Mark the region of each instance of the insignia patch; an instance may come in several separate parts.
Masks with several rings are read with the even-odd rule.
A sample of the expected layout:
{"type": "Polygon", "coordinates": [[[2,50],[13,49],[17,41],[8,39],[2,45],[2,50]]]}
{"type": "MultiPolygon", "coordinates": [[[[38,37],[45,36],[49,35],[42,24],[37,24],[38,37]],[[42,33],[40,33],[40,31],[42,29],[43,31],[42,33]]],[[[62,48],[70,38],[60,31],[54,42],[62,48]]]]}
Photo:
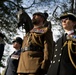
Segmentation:
{"type": "Polygon", "coordinates": [[[76,39],[76,35],[72,35],[72,38],[76,39]]]}
{"type": "Polygon", "coordinates": [[[46,32],[46,28],[42,29],[44,28],[34,28],[30,31],[32,32],[41,33],[45,33],[46,32]]]}
{"type": "Polygon", "coordinates": [[[67,35],[67,39],[70,40],[76,41],[76,35],[67,35]]]}
{"type": "Polygon", "coordinates": [[[18,60],[19,59],[19,55],[13,55],[12,54],[11,59],[15,59],[18,60]]]}

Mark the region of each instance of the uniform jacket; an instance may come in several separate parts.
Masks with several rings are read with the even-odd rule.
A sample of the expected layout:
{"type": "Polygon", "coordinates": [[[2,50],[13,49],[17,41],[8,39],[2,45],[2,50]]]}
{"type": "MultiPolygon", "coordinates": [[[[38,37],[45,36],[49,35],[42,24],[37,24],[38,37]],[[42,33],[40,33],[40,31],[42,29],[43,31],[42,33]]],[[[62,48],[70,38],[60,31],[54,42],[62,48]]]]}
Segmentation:
{"type": "MultiPolygon", "coordinates": [[[[66,45],[63,47],[64,42],[67,40],[65,36],[64,38],[64,34],[55,44],[55,48],[53,60],[51,65],[48,71],[47,75],[76,75],[76,70],[72,64],[69,57],[68,52],[68,46],[66,45]]],[[[75,57],[76,59],[76,54],[75,53],[71,53],[73,59],[76,65],[76,60],[75,57]]],[[[76,46],[73,46],[72,49],[76,51],[76,47],[75,49],[76,46]]]]}
{"type": "Polygon", "coordinates": [[[17,75],[17,70],[19,59],[19,55],[20,57],[21,50],[20,50],[16,52],[13,52],[10,56],[7,61],[7,65],[6,70],[4,75],[17,75]]]}
{"type": "Polygon", "coordinates": [[[39,71],[41,69],[47,72],[48,69],[50,64],[50,60],[52,55],[52,34],[51,30],[46,27],[41,27],[36,29],[34,28],[32,29],[29,34],[28,34],[24,37],[23,46],[22,47],[25,51],[22,52],[20,58],[18,69],[18,73],[35,73],[39,71]],[[26,50],[27,47],[32,47],[30,49],[26,50]]]}

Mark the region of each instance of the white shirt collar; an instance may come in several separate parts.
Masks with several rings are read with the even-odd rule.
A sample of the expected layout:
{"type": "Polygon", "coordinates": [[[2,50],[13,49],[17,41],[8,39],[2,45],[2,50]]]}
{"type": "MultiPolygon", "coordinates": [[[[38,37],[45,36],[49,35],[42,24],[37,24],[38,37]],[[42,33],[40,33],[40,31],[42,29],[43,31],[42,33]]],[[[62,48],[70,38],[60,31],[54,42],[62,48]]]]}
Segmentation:
{"type": "Polygon", "coordinates": [[[72,31],[65,32],[66,35],[66,32],[69,36],[71,33],[74,33],[74,30],[70,30],[72,31]]]}
{"type": "Polygon", "coordinates": [[[19,50],[15,50],[15,52],[21,51],[19,50]]]}

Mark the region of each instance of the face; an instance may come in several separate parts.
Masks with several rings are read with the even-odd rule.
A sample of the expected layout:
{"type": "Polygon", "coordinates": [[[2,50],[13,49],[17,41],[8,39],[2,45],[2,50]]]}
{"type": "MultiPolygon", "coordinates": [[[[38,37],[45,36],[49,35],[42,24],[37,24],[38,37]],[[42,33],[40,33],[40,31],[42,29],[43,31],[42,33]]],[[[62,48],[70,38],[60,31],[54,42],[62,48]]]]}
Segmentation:
{"type": "Polygon", "coordinates": [[[14,42],[13,44],[13,48],[17,49],[15,50],[20,50],[21,45],[17,42],[14,42]]]}
{"type": "Polygon", "coordinates": [[[42,17],[39,15],[33,15],[33,19],[32,20],[33,24],[37,25],[38,24],[41,22],[43,22],[43,17],[42,17]]]}
{"type": "Polygon", "coordinates": [[[76,23],[71,20],[68,19],[70,18],[65,18],[61,20],[62,26],[64,30],[72,30],[75,24],[76,23]]]}

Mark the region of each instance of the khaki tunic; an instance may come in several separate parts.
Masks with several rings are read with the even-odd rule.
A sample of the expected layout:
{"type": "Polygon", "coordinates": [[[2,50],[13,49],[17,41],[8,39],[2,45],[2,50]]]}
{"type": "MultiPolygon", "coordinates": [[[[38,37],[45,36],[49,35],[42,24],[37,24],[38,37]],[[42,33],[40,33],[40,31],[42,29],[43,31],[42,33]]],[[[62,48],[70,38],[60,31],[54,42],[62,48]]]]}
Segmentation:
{"type": "Polygon", "coordinates": [[[52,33],[50,29],[47,28],[49,27],[40,27],[38,28],[34,28],[29,32],[31,33],[26,34],[26,37],[25,35],[24,39],[22,47],[23,51],[24,50],[21,54],[18,68],[17,72],[20,73],[37,73],[38,71],[42,69],[42,71],[43,69],[46,73],[49,67],[50,63],[50,62],[52,55],[52,41],[53,43],[52,33]],[[29,47],[31,46],[29,45],[33,45],[33,46],[38,48],[34,48],[36,49],[34,51],[32,47],[32,49],[30,48],[27,50],[25,49],[29,47]]]}

